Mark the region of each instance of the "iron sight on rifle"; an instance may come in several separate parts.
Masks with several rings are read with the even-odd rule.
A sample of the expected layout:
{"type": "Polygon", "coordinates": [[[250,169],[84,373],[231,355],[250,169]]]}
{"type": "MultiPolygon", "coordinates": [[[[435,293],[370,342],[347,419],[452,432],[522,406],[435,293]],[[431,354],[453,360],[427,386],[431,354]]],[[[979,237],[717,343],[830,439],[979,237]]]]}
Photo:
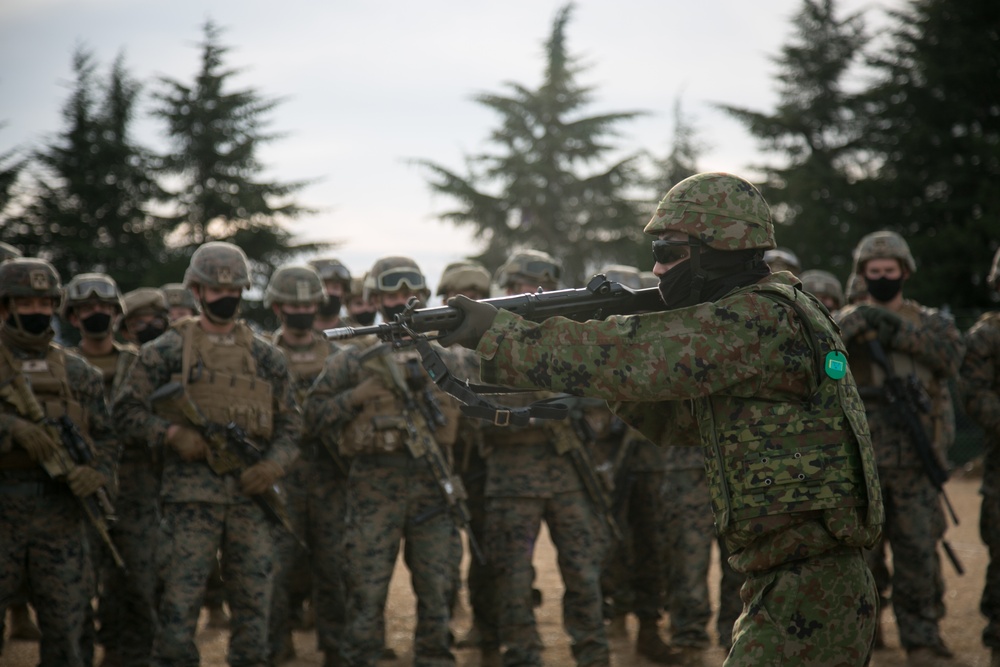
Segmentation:
{"type": "MultiPolygon", "coordinates": [[[[657,288],[634,290],[619,283],[607,280],[603,273],[594,276],[584,288],[567,289],[485,299],[483,302],[519,315],[530,321],[540,322],[551,317],[560,316],[579,321],[662,309],[663,304],[657,288]]],[[[459,326],[464,316],[460,310],[447,306],[409,309],[396,317],[396,321],[361,327],[343,327],[326,330],[324,335],[331,340],[344,340],[372,334],[397,346],[407,345],[415,335],[424,335],[432,332],[445,333],[459,326]]]]}

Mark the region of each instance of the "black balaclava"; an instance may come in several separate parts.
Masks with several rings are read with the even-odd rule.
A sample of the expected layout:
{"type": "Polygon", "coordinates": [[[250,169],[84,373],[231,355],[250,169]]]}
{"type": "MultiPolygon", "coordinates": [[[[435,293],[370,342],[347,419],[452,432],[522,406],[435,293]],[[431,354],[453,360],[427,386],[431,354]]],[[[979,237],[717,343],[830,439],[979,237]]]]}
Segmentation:
{"type": "Polygon", "coordinates": [[[771,272],[763,258],[763,251],[759,249],[723,251],[704,245],[691,247],[691,256],[661,276],[659,286],[660,295],[669,310],[717,300],[736,288],[755,283],[771,272]]]}

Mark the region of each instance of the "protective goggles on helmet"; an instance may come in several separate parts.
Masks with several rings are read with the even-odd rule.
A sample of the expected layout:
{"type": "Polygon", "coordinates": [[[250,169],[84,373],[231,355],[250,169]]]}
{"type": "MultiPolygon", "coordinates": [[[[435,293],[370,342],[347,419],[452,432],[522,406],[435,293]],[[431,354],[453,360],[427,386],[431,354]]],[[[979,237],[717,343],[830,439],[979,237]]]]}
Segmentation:
{"type": "Polygon", "coordinates": [[[404,285],[411,290],[421,290],[426,289],[426,283],[424,277],[420,272],[413,268],[404,267],[387,270],[375,277],[376,286],[378,291],[383,292],[398,291],[404,285]]]}
{"type": "Polygon", "coordinates": [[[352,279],[349,271],[345,266],[337,264],[323,264],[314,267],[322,280],[326,281],[331,280],[339,280],[348,282],[352,279]]]}
{"type": "Polygon", "coordinates": [[[82,301],[91,298],[95,298],[107,300],[116,300],[119,298],[116,286],[112,283],[105,280],[93,279],[86,279],[78,282],[74,282],[67,286],[67,299],[74,301],[82,301]]]}
{"type": "Polygon", "coordinates": [[[652,251],[655,262],[663,264],[671,264],[686,258],[690,256],[690,248],[700,245],[699,242],[689,239],[679,240],[660,239],[652,241],[652,251]]]}
{"type": "Polygon", "coordinates": [[[536,279],[547,279],[553,282],[558,282],[561,276],[561,271],[558,265],[542,260],[529,260],[524,262],[518,261],[512,262],[505,267],[505,272],[509,275],[521,274],[536,279]]]}

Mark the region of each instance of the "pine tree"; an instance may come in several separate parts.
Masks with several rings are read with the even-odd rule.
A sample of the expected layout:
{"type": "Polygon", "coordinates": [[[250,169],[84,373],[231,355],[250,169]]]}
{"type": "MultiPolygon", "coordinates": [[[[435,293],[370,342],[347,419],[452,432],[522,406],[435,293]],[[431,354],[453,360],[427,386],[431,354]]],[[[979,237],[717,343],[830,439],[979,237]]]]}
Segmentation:
{"type": "Polygon", "coordinates": [[[158,258],[162,256],[162,233],[145,208],[159,190],[150,173],[150,153],[131,140],[130,131],[141,86],[126,70],[123,55],[116,58],[106,82],[97,81],[95,60],[88,50],[80,46],[73,55],[74,86],[62,112],[66,128],[31,157],[38,170],[30,186],[26,208],[7,221],[5,238],[29,255],[49,258],[65,279],[84,271],[100,271],[111,274],[124,291],[145,283],[158,258]]]}
{"type": "MultiPolygon", "coordinates": [[[[26,164],[26,160],[19,157],[16,148],[0,154],[0,220],[2,220],[5,211],[15,198],[14,188],[26,164]]],[[[4,127],[6,123],[0,123],[0,130],[4,127]]],[[[0,234],[0,240],[4,236],[0,234]]]]}
{"type": "Polygon", "coordinates": [[[166,204],[172,212],[164,219],[181,239],[183,255],[206,241],[223,240],[239,244],[264,273],[294,252],[318,249],[322,244],[291,246],[291,233],[281,226],[282,222],[310,212],[290,198],[305,186],[306,182],[281,183],[259,180],[264,167],[258,159],[261,145],[280,137],[263,130],[268,124],[266,119],[280,101],[264,97],[254,88],[232,89],[232,80],[239,71],[225,67],[225,57],[230,49],[220,44],[221,29],[209,20],[203,27],[201,67],[192,85],[164,77],[160,78],[161,90],[154,95],[157,105],[153,114],[165,122],[171,149],[162,159],[162,175],[181,184],[170,191],[166,204]]]}
{"type": "Polygon", "coordinates": [[[913,0],[904,11],[893,14],[895,25],[889,47],[871,60],[879,79],[866,96],[867,146],[883,162],[878,179],[878,196],[872,198],[871,214],[883,227],[899,231],[908,241],[919,267],[906,293],[931,305],[948,304],[958,309],[985,306],[991,302],[984,280],[1000,238],[996,233],[1000,226],[1000,113],[996,94],[1000,69],[1000,4],[986,0],[913,0]]]}
{"type": "Polygon", "coordinates": [[[867,41],[860,13],[838,20],[834,0],[805,0],[793,19],[794,35],[773,60],[778,66],[779,103],[772,114],[724,104],[718,106],[745,125],[766,152],[783,156],[783,163],[754,166],[768,175],[762,187],[779,224],[775,230],[779,245],[792,249],[807,268],[822,268],[847,277],[854,245],[867,230],[858,216],[866,199],[863,190],[854,183],[870,171],[859,148],[860,130],[857,96],[845,90],[844,82],[852,66],[860,62],[867,41]]]}
{"type": "Polygon", "coordinates": [[[420,161],[430,172],[430,188],[457,200],[458,208],[439,215],[442,219],[475,227],[486,243],[479,259],[492,268],[501,264],[515,247],[530,247],[548,252],[563,261],[566,284],[580,284],[598,264],[631,256],[642,232],[636,205],[625,196],[626,189],[638,179],[632,155],[608,165],[604,160],[616,147],[610,140],[618,124],[637,115],[636,111],[585,116],[581,110],[592,101],[593,89],[576,82],[582,69],[566,50],[566,29],[572,10],[572,3],[558,10],[545,48],[546,65],[543,83],[535,90],[514,82],[505,84],[506,94],[478,94],[473,100],[499,113],[501,124],[491,132],[490,140],[499,150],[468,157],[465,176],[429,161],[420,161]]]}

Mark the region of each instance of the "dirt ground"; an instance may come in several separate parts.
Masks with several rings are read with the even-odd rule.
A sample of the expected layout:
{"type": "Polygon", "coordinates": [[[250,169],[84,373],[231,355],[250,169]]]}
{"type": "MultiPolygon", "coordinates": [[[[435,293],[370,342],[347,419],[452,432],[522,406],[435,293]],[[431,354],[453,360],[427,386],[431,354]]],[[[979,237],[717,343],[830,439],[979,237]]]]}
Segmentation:
{"type": "MultiPolygon", "coordinates": [[[[967,570],[964,576],[959,577],[948,563],[944,564],[947,587],[946,605],[949,611],[942,624],[944,640],[958,654],[954,665],[987,666],[990,654],[981,645],[980,634],[984,621],[977,609],[984,580],[988,554],[978,535],[979,496],[979,479],[973,474],[960,473],[947,483],[946,491],[961,519],[961,525],[949,527],[947,538],[967,570]]],[[[563,587],[555,562],[555,552],[546,535],[542,535],[535,557],[539,588],[543,589],[544,601],[537,613],[539,630],[545,645],[544,662],[555,667],[569,667],[573,665],[567,638],[562,629],[560,603],[563,587]]],[[[398,654],[399,660],[383,662],[384,667],[399,667],[412,664],[411,640],[415,619],[415,605],[405,566],[400,561],[393,578],[387,612],[387,642],[398,654]]],[[[900,649],[891,610],[886,610],[882,619],[887,648],[876,653],[873,663],[879,667],[892,667],[905,665],[905,653],[900,649]]],[[[224,666],[228,632],[202,629],[199,636],[203,666],[224,666]]],[[[32,642],[8,642],[0,660],[0,667],[29,667],[38,663],[37,645],[32,642]]],[[[314,633],[296,631],[295,640],[298,657],[288,667],[311,667],[322,664],[322,656],[316,650],[314,633]]],[[[613,666],[650,667],[654,664],[636,656],[630,639],[612,640],[613,666]]],[[[480,663],[476,650],[456,650],[458,667],[475,667],[480,663]]],[[[458,637],[465,633],[470,621],[467,604],[463,604],[453,624],[458,637]]],[[[705,652],[703,663],[706,667],[721,665],[725,656],[720,648],[705,652]]],[[[629,619],[630,636],[634,639],[636,628],[634,619],[629,619]]],[[[713,567],[712,582],[718,581],[718,570],[713,567]]]]}

